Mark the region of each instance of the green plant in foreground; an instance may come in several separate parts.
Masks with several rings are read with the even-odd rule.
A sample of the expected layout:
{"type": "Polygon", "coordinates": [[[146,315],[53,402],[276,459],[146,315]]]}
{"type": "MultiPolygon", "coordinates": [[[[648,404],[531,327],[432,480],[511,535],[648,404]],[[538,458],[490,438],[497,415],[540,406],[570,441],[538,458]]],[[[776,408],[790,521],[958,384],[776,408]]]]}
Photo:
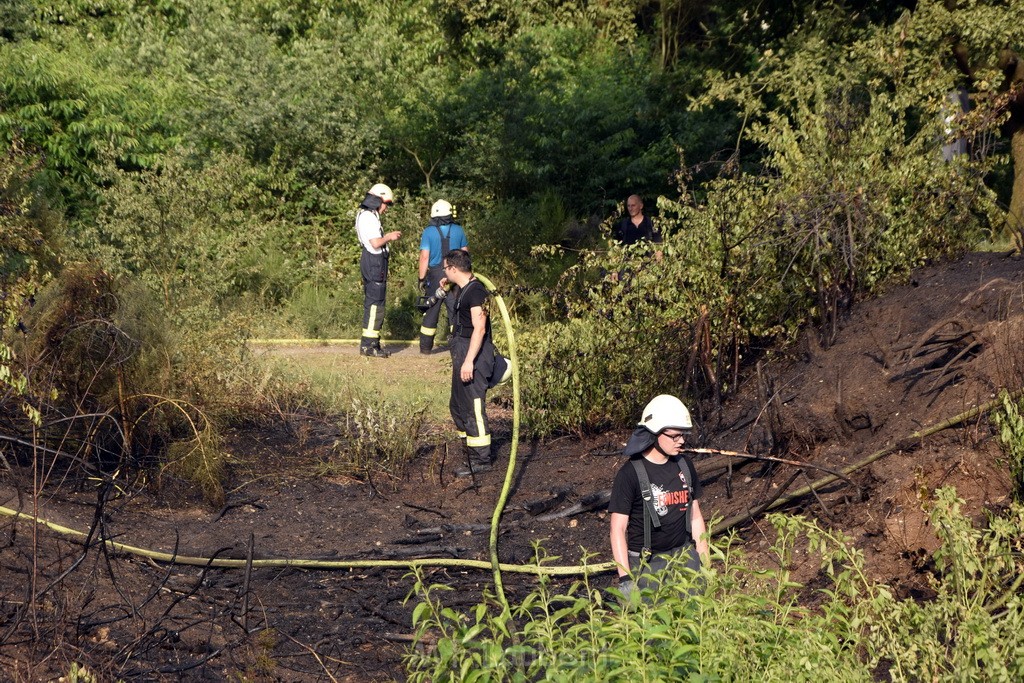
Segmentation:
{"type": "Polygon", "coordinates": [[[832,616],[797,607],[793,595],[799,585],[788,581],[782,569],[758,573],[734,562],[739,555],[717,550],[717,566],[699,575],[672,565],[657,586],[634,593],[628,602],[615,590],[601,590],[585,578],[562,590],[547,578],[506,617],[485,600],[466,615],[443,606],[439,596],[446,586],[425,586],[420,575],[414,593],[422,598],[413,615],[419,641],[407,659],[411,681],[528,680],[577,681],[644,680],[744,681],[755,680],[870,680],[867,670],[826,624],[832,616]]]}
{"type": "Polygon", "coordinates": [[[88,668],[77,663],[72,663],[70,668],[66,677],[62,677],[60,680],[70,683],[98,683],[98,679],[88,668]]]}
{"type": "Polygon", "coordinates": [[[1013,401],[1007,392],[1003,391],[1000,396],[1003,404],[1001,409],[994,412],[993,417],[996,426],[999,430],[999,443],[1008,460],[1009,469],[1011,476],[1014,496],[1019,500],[1024,500],[1024,417],[1021,410],[1021,401],[1013,401]]]}
{"type": "Polygon", "coordinates": [[[986,529],[976,529],[961,511],[962,502],[951,487],[937,490],[930,512],[932,523],[942,543],[934,556],[937,573],[932,582],[936,597],[927,601],[890,601],[879,613],[878,617],[894,625],[886,638],[876,639],[871,645],[879,659],[893,662],[889,672],[894,680],[965,681],[1014,681],[1024,679],[1024,605],[1019,594],[1024,571],[1024,507],[1015,503],[1003,515],[991,517],[986,529]]]}
{"type": "Polygon", "coordinates": [[[419,601],[412,613],[417,642],[406,658],[410,681],[537,680],[567,681],[652,680],[731,681],[871,681],[883,676],[895,681],[1011,681],[1024,679],[1024,603],[1021,599],[1024,506],[1014,503],[1005,515],[990,518],[987,529],[973,528],[952,488],[938,491],[929,511],[943,544],[935,555],[934,600],[898,600],[888,588],[869,579],[862,554],[843,535],[804,518],[778,515],[768,517],[777,530],[772,567],[756,569],[730,541],[712,549],[716,560],[698,576],[671,564],[658,586],[635,593],[625,605],[616,589],[602,591],[585,578],[563,588],[547,577],[507,615],[487,596],[466,614],[443,605],[444,585],[427,585],[419,572],[413,594],[419,601]],[[819,579],[826,584],[816,600],[790,573],[797,560],[820,562],[819,579]]]}

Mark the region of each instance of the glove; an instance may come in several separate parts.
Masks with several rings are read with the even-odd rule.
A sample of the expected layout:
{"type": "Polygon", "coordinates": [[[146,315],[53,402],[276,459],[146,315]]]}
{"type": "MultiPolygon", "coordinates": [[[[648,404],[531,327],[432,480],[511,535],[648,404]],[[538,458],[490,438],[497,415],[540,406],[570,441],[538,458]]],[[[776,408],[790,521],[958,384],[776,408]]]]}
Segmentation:
{"type": "Polygon", "coordinates": [[[634,588],[634,582],[632,579],[625,577],[620,577],[618,584],[618,589],[625,600],[629,600],[631,594],[634,588]]]}
{"type": "Polygon", "coordinates": [[[426,278],[419,278],[418,282],[418,286],[421,292],[426,296],[428,287],[426,278]]]}

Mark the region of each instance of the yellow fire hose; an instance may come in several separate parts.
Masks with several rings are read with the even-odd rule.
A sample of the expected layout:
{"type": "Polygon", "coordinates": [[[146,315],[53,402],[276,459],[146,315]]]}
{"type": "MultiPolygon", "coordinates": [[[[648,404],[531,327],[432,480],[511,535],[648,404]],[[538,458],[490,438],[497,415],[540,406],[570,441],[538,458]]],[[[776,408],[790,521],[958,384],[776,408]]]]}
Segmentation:
{"type": "MultiPolygon", "coordinates": [[[[500,563],[498,558],[497,545],[500,518],[503,512],[513,478],[519,437],[520,407],[520,394],[518,362],[513,329],[509,312],[501,296],[492,282],[478,273],[475,278],[482,283],[492,295],[500,310],[508,341],[509,361],[512,371],[513,411],[513,420],[510,451],[506,474],[492,517],[489,544],[489,548],[497,596],[506,611],[510,610],[503,588],[500,563]]],[[[609,570],[615,563],[609,563],[609,570]]]]}
{"type": "MultiPolygon", "coordinates": [[[[411,569],[417,567],[464,567],[482,569],[493,567],[493,563],[487,561],[446,558],[435,558],[404,560],[333,560],[273,558],[269,559],[252,559],[251,567],[301,568],[305,569],[336,570],[359,568],[382,568],[411,569]]],[[[182,555],[151,550],[109,540],[102,542],[111,551],[129,554],[162,562],[193,566],[228,568],[244,568],[250,564],[246,559],[212,558],[182,555]]],[[[612,568],[610,563],[582,566],[553,566],[501,564],[497,566],[501,571],[537,575],[568,576],[601,572],[612,568]]],[[[64,536],[83,541],[88,536],[84,532],[59,525],[53,522],[8,508],[0,506],[0,513],[21,521],[33,522],[64,536]]]]}

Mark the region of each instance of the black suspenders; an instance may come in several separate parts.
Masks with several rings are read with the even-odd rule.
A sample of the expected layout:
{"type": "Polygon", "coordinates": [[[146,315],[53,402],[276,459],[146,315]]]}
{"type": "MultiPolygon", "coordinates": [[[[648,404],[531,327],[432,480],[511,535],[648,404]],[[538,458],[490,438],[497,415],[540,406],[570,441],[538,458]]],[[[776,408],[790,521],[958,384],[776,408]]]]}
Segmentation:
{"type": "MultiPolygon", "coordinates": [[[[650,554],[651,540],[651,528],[661,528],[661,523],[655,507],[650,480],[645,467],[642,462],[642,458],[633,458],[631,461],[636,471],[644,503],[643,507],[644,529],[644,544],[642,550],[642,555],[650,554]]],[[[684,460],[680,457],[676,462],[683,475],[688,490],[692,490],[688,480],[689,475],[684,460]]],[[[692,498],[687,507],[685,524],[688,532],[692,535],[692,498]]]]}
{"type": "Polygon", "coordinates": [[[439,226],[435,224],[434,226],[438,233],[441,243],[441,249],[442,265],[444,261],[444,258],[450,250],[450,237],[451,225],[448,223],[448,235],[446,236],[441,230],[439,226]]]}

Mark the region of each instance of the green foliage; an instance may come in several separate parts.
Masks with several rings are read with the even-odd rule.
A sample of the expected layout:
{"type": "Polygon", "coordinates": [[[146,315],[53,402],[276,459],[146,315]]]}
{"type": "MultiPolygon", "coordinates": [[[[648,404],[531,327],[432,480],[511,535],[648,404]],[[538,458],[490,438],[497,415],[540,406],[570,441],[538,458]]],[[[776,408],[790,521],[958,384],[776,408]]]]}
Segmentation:
{"type": "Polygon", "coordinates": [[[23,41],[0,44],[0,139],[6,145],[19,138],[45,152],[45,172],[39,181],[44,182],[52,196],[62,198],[66,210],[73,216],[87,216],[94,205],[99,186],[108,180],[107,164],[115,163],[126,168],[150,167],[168,143],[157,106],[158,97],[148,82],[99,57],[104,52],[98,42],[71,38],[60,45],[23,41]]]}
{"type": "Polygon", "coordinates": [[[799,586],[786,580],[784,571],[755,572],[745,567],[734,553],[721,556],[722,566],[700,576],[672,563],[653,586],[632,593],[627,601],[616,590],[604,591],[584,579],[564,588],[542,576],[539,586],[506,616],[485,600],[466,614],[444,607],[440,597],[444,586],[425,587],[421,579],[414,591],[420,599],[412,615],[418,638],[417,648],[406,658],[411,680],[460,681],[476,680],[557,681],[657,680],[774,681],[841,681],[872,680],[867,669],[858,659],[855,647],[838,634],[829,611],[816,612],[799,607],[793,599],[799,586]]]}
{"type": "Polygon", "coordinates": [[[1024,609],[1020,591],[1022,580],[1022,530],[1024,526],[1024,508],[1015,503],[1004,515],[991,518],[987,529],[975,529],[960,510],[962,503],[951,488],[937,490],[931,520],[943,544],[934,555],[938,574],[933,584],[937,597],[928,601],[891,601],[881,606],[879,617],[894,627],[884,633],[870,632],[869,646],[879,662],[889,661],[889,673],[896,681],[911,680],[957,681],[962,680],[1017,680],[1024,676],[1024,609]]]}
{"type": "Polygon", "coordinates": [[[39,293],[35,305],[25,316],[26,335],[19,345],[19,353],[26,365],[49,381],[41,396],[53,389],[66,401],[85,408],[116,404],[126,390],[132,393],[146,393],[159,382],[163,351],[167,339],[163,321],[147,292],[136,284],[120,280],[91,264],[77,264],[64,270],[57,279],[39,293]]]}
{"type": "Polygon", "coordinates": [[[343,292],[322,288],[312,284],[304,284],[296,289],[283,312],[287,321],[297,329],[300,338],[321,339],[348,337],[353,338],[357,337],[363,311],[361,291],[352,285],[343,292]]]}
{"type": "Polygon", "coordinates": [[[638,311],[636,318],[626,321],[623,316],[575,318],[562,322],[553,322],[520,331],[518,338],[522,366],[524,421],[535,434],[544,434],[606,428],[632,422],[650,396],[675,387],[685,369],[686,337],[674,328],[653,329],[638,335],[633,325],[644,318],[638,311]]]}
{"type": "Polygon", "coordinates": [[[33,7],[30,0],[9,0],[0,5],[0,42],[16,40],[28,32],[33,7]]]}
{"type": "Polygon", "coordinates": [[[40,163],[31,159],[22,146],[17,141],[0,153],[0,394],[7,396],[11,403],[19,402],[20,408],[37,424],[41,416],[31,403],[22,400],[28,390],[27,378],[15,361],[14,353],[9,343],[37,286],[46,280],[55,261],[54,247],[59,239],[61,224],[42,198],[32,193],[29,184],[40,163]]]}
{"type": "Polygon", "coordinates": [[[958,252],[1004,224],[1002,212],[985,179],[1008,178],[1005,156],[938,164],[937,145],[948,135],[991,135],[1006,117],[1008,102],[992,55],[1022,39],[1020,4],[984,0],[955,7],[930,0],[901,15],[898,6],[849,8],[835,2],[642,6],[629,2],[416,0],[329,2],[61,0],[53,3],[19,1],[4,6],[11,25],[0,32],[0,136],[25,140],[42,151],[42,172],[32,178],[42,197],[60,198],[73,226],[73,260],[99,259],[111,272],[131,274],[159,293],[170,313],[184,319],[200,306],[261,317],[264,328],[327,336],[353,336],[359,329],[358,247],[351,231],[353,209],[371,182],[388,181],[400,196],[384,223],[406,234],[393,251],[386,335],[413,337],[417,238],[439,193],[459,204],[478,268],[506,287],[523,285],[531,292],[508,303],[531,329],[524,340],[532,429],[582,431],[628,419],[652,387],[718,399],[733,387],[745,358],[813,323],[827,343],[849,302],[924,262],[958,252]],[[645,195],[666,237],[662,261],[617,247],[595,250],[595,225],[633,191],[645,195]],[[946,95],[960,80],[950,44],[970,44],[978,115],[944,124],[946,95]]]}
{"type": "Polygon", "coordinates": [[[1005,390],[1001,393],[1002,407],[993,412],[993,419],[998,432],[1000,445],[1008,461],[1014,496],[1020,501],[1024,501],[1024,413],[1020,399],[1013,401],[1005,390]]]}
{"type": "Polygon", "coordinates": [[[982,531],[972,528],[952,490],[938,490],[931,516],[944,544],[936,554],[935,600],[897,600],[885,585],[873,583],[864,572],[864,556],[841,535],[798,517],[770,516],[778,535],[770,568],[760,570],[729,545],[713,549],[716,561],[697,576],[672,564],[655,586],[622,600],[617,591],[601,591],[584,578],[565,588],[542,576],[539,586],[507,615],[488,597],[465,613],[443,605],[444,585],[427,586],[418,574],[413,622],[418,640],[406,659],[411,681],[536,680],[870,681],[883,677],[896,681],[1018,680],[1024,672],[1024,607],[1019,596],[1024,508],[1016,504],[982,531]],[[799,549],[800,561],[820,561],[820,597],[806,608],[807,589],[790,576],[799,549]]]}
{"type": "Polygon", "coordinates": [[[281,244],[284,230],[275,225],[274,203],[262,183],[261,173],[239,158],[227,155],[214,158],[210,166],[194,169],[183,156],[167,157],[159,170],[137,173],[111,172],[112,184],[104,193],[104,207],[94,227],[81,231],[77,240],[82,253],[101,257],[110,270],[136,276],[161,294],[165,306],[173,310],[199,302],[216,303],[247,288],[269,296],[292,285],[282,279],[278,258],[289,245],[281,244]]]}
{"type": "Polygon", "coordinates": [[[1003,223],[993,195],[982,181],[993,160],[942,162],[939,152],[946,94],[953,85],[951,72],[933,67],[933,43],[913,50],[913,58],[895,59],[906,48],[903,25],[868,29],[854,46],[832,46],[809,34],[783,49],[764,51],[752,73],[712,79],[698,106],[726,101],[745,116],[740,148],[756,150],[760,173],[740,173],[735,159],[722,176],[695,189],[683,174],[680,200],[659,199],[664,244],[646,252],[616,248],[584,253],[577,267],[569,268],[558,289],[566,295],[561,305],[571,321],[524,334],[524,366],[534,373],[527,390],[531,427],[542,434],[555,428],[554,411],[563,411],[563,427],[577,432],[598,427],[627,407],[642,405],[654,390],[718,397],[729,390],[750,347],[789,340],[808,323],[816,326],[825,345],[833,340],[839,318],[854,299],[926,262],[962,252],[1003,223]]]}
{"type": "MultiPolygon", "coordinates": [[[[227,345],[220,342],[213,324],[182,326],[189,331],[181,335],[144,285],[125,277],[116,277],[92,264],[73,264],[38,293],[34,306],[24,314],[25,335],[15,344],[21,370],[30,379],[24,390],[39,418],[34,428],[13,418],[10,405],[0,405],[12,433],[23,443],[40,447],[18,451],[18,456],[42,468],[48,461],[38,459],[37,452],[47,453],[57,471],[102,480],[117,486],[131,486],[146,480],[148,474],[173,475],[196,484],[211,504],[221,504],[224,494],[221,482],[226,469],[220,434],[232,389],[242,396],[238,374],[245,375],[245,363],[226,356],[225,349],[242,349],[236,336],[227,345]]],[[[242,329],[233,318],[223,321],[224,329],[242,329]]],[[[249,398],[251,414],[256,400],[249,398]]]]}
{"type": "Polygon", "coordinates": [[[99,679],[86,667],[77,663],[72,663],[68,671],[67,677],[61,677],[69,683],[98,683],[99,679]]]}
{"type": "Polygon", "coordinates": [[[224,506],[225,494],[223,483],[226,473],[228,455],[223,448],[221,436],[205,415],[199,414],[199,423],[193,422],[188,409],[174,402],[160,402],[152,410],[158,410],[169,404],[185,416],[191,429],[187,437],[172,442],[168,447],[163,459],[160,474],[160,480],[166,473],[186,480],[198,488],[207,502],[215,509],[224,506]]]}

